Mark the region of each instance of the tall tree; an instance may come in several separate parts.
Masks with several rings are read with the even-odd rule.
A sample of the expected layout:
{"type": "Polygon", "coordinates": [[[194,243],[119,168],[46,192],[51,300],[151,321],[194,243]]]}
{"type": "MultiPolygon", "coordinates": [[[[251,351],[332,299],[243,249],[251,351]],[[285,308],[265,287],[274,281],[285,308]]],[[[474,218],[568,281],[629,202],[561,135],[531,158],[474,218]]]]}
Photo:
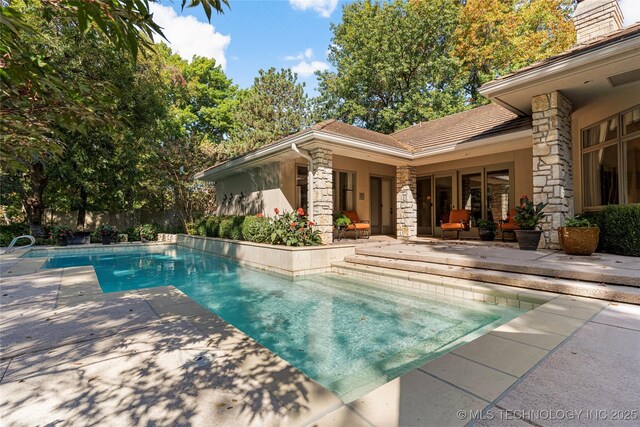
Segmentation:
{"type": "MultiPolygon", "coordinates": [[[[103,119],[96,114],[91,95],[100,95],[99,91],[84,90],[80,84],[70,84],[63,71],[51,57],[49,51],[40,49],[40,44],[52,42],[46,30],[51,27],[72,27],[83,33],[92,30],[102,34],[117,50],[130,52],[129,59],[135,61],[139,50],[146,50],[151,47],[153,34],[162,36],[161,28],[153,21],[153,16],[149,11],[149,0],[80,1],[76,0],[15,0],[2,5],[0,9],[0,93],[0,134],[0,166],[5,170],[29,170],[32,159],[60,155],[62,149],[60,140],[53,137],[53,131],[62,128],[71,131],[82,130],[82,123],[88,120],[97,121],[103,119]]],[[[212,10],[222,13],[224,4],[228,6],[228,0],[189,0],[181,0],[182,7],[202,6],[209,20],[212,10]]]]}
{"type": "Polygon", "coordinates": [[[466,86],[473,105],[487,102],[478,94],[478,89],[483,83],[568,49],[575,41],[575,30],[570,18],[575,1],[571,0],[467,0],[460,13],[460,22],[455,32],[456,42],[455,54],[462,62],[467,81],[466,86]]]}
{"type": "Polygon", "coordinates": [[[226,154],[231,156],[240,155],[300,130],[306,126],[310,125],[311,117],[309,100],[304,91],[304,84],[297,81],[297,75],[287,68],[277,71],[274,67],[266,71],[260,70],[252,85],[249,89],[239,92],[237,104],[233,112],[235,127],[230,131],[229,140],[225,142],[226,154]]]}
{"type": "Polygon", "coordinates": [[[342,22],[332,26],[333,36],[328,59],[335,68],[335,72],[327,71],[319,75],[319,88],[325,109],[336,114],[339,119],[374,130],[389,133],[416,122],[446,115],[464,109],[464,97],[462,81],[459,77],[459,62],[449,54],[453,48],[452,37],[456,23],[459,5],[457,0],[417,0],[408,3],[402,0],[386,1],[360,0],[344,6],[342,22]]]}

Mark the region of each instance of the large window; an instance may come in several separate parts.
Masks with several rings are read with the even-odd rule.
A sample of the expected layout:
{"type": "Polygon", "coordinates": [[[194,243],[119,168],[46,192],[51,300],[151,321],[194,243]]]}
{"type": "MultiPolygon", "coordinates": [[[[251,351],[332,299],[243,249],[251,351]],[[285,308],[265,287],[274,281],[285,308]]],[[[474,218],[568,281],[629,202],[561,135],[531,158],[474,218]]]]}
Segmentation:
{"type": "Polygon", "coordinates": [[[337,171],[333,170],[333,186],[334,212],[339,212],[347,210],[355,210],[355,172],[337,171]]]}
{"type": "Polygon", "coordinates": [[[509,169],[502,169],[504,170],[487,171],[486,175],[487,201],[487,219],[491,221],[505,220],[509,211],[510,180],[509,169]]]}
{"type": "Polygon", "coordinates": [[[615,116],[595,125],[583,130],[581,136],[583,183],[583,203],[585,207],[596,207],[614,204],[640,203],[640,106],[631,110],[615,116]]]}

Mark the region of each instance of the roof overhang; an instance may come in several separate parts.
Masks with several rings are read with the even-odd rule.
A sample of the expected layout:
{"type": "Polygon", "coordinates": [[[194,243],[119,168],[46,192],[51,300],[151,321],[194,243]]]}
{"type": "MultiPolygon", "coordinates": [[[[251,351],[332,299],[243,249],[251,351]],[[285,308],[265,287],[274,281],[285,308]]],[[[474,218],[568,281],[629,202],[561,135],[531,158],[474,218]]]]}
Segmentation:
{"type": "MultiPolygon", "coordinates": [[[[575,108],[612,90],[613,86],[612,77],[623,75],[634,75],[633,71],[640,69],[640,31],[625,38],[554,61],[487,83],[480,88],[480,93],[500,105],[520,115],[531,115],[531,100],[534,96],[559,90],[572,101],[575,108]]],[[[628,85],[634,81],[627,81],[628,85]]]]}
{"type": "Polygon", "coordinates": [[[193,179],[208,181],[213,181],[235,173],[253,168],[261,164],[289,158],[295,158],[300,157],[291,148],[291,144],[296,144],[299,148],[303,148],[308,150],[319,147],[324,147],[330,143],[333,154],[343,155],[349,157],[355,157],[376,162],[399,165],[406,164],[411,161],[412,155],[409,151],[374,143],[356,138],[343,136],[319,130],[310,129],[281,140],[277,142],[203,171],[195,174],[193,179]]]}
{"type": "Polygon", "coordinates": [[[436,147],[416,153],[411,153],[407,151],[354,138],[340,136],[332,133],[313,130],[309,130],[284,139],[278,142],[195,174],[194,179],[208,181],[215,181],[240,172],[252,169],[262,164],[290,159],[302,158],[292,150],[291,144],[296,144],[299,148],[310,149],[321,147],[330,147],[333,154],[396,166],[407,165],[412,165],[416,166],[491,154],[507,150],[514,150],[532,147],[532,130],[530,126],[511,132],[443,147],[436,147]]]}

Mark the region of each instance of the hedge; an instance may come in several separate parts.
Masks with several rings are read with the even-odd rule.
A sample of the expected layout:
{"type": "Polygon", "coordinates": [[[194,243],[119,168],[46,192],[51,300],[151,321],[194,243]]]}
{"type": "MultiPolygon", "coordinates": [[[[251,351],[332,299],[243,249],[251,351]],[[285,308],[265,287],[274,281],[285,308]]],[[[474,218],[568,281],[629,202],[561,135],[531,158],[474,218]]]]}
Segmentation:
{"type": "Polygon", "coordinates": [[[615,205],[607,206],[603,211],[586,212],[583,216],[596,223],[600,229],[600,236],[598,248],[599,252],[622,255],[640,257],[640,204],[623,206],[615,205]]]}

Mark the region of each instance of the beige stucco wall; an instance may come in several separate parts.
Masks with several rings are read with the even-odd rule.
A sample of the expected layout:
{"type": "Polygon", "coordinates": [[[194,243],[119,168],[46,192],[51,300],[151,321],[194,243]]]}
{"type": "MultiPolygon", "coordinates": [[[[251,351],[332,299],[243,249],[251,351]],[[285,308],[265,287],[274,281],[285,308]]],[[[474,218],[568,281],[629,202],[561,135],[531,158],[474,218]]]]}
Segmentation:
{"type": "Polygon", "coordinates": [[[273,212],[273,208],[277,207],[281,210],[293,210],[295,183],[294,178],[289,179],[293,169],[292,162],[274,162],[259,166],[249,170],[240,172],[220,180],[216,181],[218,211],[218,215],[235,215],[265,213],[269,214],[273,212]],[[223,202],[226,194],[227,202],[223,202]],[[240,193],[245,195],[242,199],[240,193]],[[233,194],[232,199],[229,194],[233,194]]]}
{"type": "Polygon", "coordinates": [[[594,98],[584,105],[574,108],[572,115],[572,137],[573,145],[574,209],[576,213],[584,211],[582,192],[582,176],[581,143],[580,134],[581,130],[619,113],[629,109],[640,104],[640,82],[611,89],[611,91],[605,96],[594,98]]]}
{"type": "MultiPolygon", "coordinates": [[[[336,170],[355,172],[356,176],[356,208],[361,219],[371,220],[370,203],[370,177],[375,176],[392,178],[392,190],[395,191],[395,180],[396,168],[395,166],[346,157],[342,156],[334,155],[333,162],[333,168],[336,170]],[[360,193],[364,193],[364,200],[360,200],[360,193]]],[[[393,225],[395,225],[395,206],[392,207],[394,213],[392,217],[393,225]]],[[[391,201],[395,204],[395,194],[391,194],[391,201]]]]}
{"type": "Polygon", "coordinates": [[[532,148],[498,152],[494,154],[467,158],[420,166],[416,167],[416,173],[418,177],[434,174],[471,170],[478,170],[485,167],[490,168],[496,167],[501,168],[502,166],[511,168],[511,177],[513,180],[513,187],[510,197],[510,207],[514,204],[521,195],[528,195],[531,199],[533,190],[533,159],[532,148]]]}

